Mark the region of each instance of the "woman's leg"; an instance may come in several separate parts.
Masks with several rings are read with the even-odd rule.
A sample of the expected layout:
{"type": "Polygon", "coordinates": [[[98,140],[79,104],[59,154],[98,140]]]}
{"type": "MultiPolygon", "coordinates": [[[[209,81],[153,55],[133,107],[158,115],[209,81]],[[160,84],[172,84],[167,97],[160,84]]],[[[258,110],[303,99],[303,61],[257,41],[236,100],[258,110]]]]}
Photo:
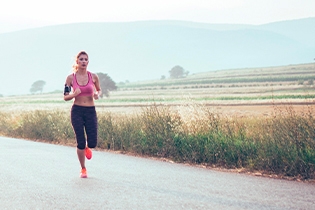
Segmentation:
{"type": "Polygon", "coordinates": [[[85,168],[86,168],[85,165],[85,150],[84,149],[82,150],[77,148],[77,153],[80,164],[82,169],[85,168]]]}
{"type": "Polygon", "coordinates": [[[85,119],[85,127],[87,138],[87,144],[89,148],[95,148],[97,145],[98,127],[97,116],[96,112],[95,107],[89,107],[88,112],[88,114],[85,119]]]}
{"type": "Polygon", "coordinates": [[[71,122],[76,136],[77,144],[77,153],[81,168],[85,168],[85,150],[86,142],[84,130],[84,120],[82,114],[83,112],[84,114],[84,110],[82,110],[82,107],[77,106],[73,106],[71,110],[71,122]]]}

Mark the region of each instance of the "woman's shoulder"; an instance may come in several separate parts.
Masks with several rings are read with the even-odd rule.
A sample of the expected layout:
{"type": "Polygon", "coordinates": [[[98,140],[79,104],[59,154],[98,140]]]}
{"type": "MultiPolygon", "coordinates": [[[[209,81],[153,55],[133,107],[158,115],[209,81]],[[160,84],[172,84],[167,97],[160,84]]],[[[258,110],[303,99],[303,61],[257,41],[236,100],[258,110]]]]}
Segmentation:
{"type": "Polygon", "coordinates": [[[73,80],[74,74],[72,73],[73,74],[69,74],[66,79],[66,83],[68,84],[71,84],[73,80]]]}
{"type": "Polygon", "coordinates": [[[90,71],[86,71],[89,73],[93,76],[96,74],[90,71]]]}
{"type": "Polygon", "coordinates": [[[74,74],[69,74],[67,77],[67,79],[71,79],[72,80],[74,76],[74,74]]]}
{"type": "Polygon", "coordinates": [[[88,71],[91,75],[93,78],[98,78],[98,75],[95,73],[88,71]]]}

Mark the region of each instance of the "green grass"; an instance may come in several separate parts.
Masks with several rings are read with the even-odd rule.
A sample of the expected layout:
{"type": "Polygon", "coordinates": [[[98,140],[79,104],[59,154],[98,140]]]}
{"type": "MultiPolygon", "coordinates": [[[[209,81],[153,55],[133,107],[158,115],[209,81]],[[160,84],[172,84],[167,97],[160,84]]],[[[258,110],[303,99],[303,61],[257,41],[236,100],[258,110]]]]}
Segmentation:
{"type": "Polygon", "coordinates": [[[251,100],[259,100],[276,99],[311,99],[315,98],[315,95],[271,95],[267,96],[254,96],[248,97],[244,96],[240,97],[232,97],[234,96],[223,97],[205,98],[200,98],[197,100],[205,100],[203,101],[210,100],[244,100],[242,101],[251,100]]]}
{"type": "Polygon", "coordinates": [[[305,64],[293,65],[274,67],[256,68],[246,69],[238,69],[224,70],[212,71],[196,74],[190,75],[185,78],[175,79],[155,80],[151,81],[135,82],[127,83],[123,85],[119,85],[119,88],[123,89],[138,88],[167,88],[171,86],[178,86],[209,85],[214,85],[237,84],[243,83],[248,84],[253,83],[257,84],[262,83],[272,83],[289,82],[293,82],[298,83],[302,81],[309,81],[314,80],[315,76],[314,70],[315,66],[312,62],[309,64],[305,64]]]}
{"type": "MultiPolygon", "coordinates": [[[[124,94],[120,94],[124,92],[112,93],[113,97],[100,99],[97,104],[103,106],[114,104],[133,104],[131,103],[140,104],[144,104],[157,102],[162,103],[185,103],[187,99],[184,94],[174,92],[166,91],[156,92],[154,97],[149,95],[145,96],[137,97],[138,94],[133,95],[128,93],[124,94]]],[[[300,92],[296,92],[295,94],[289,94],[285,91],[281,94],[279,93],[276,95],[271,92],[269,95],[254,95],[248,96],[248,94],[243,94],[236,96],[232,94],[229,96],[223,96],[211,94],[211,97],[209,94],[193,93],[189,96],[190,100],[197,101],[195,102],[202,101],[206,102],[209,101],[242,101],[265,100],[297,99],[306,100],[315,98],[315,94],[300,94],[300,92]]],[[[5,100],[0,100],[0,107],[13,107],[17,105],[27,107],[43,107],[46,105],[54,106],[58,107],[60,105],[65,105],[68,103],[62,100],[62,95],[52,95],[52,99],[40,99],[40,94],[34,98],[27,100],[21,100],[13,98],[5,98],[5,100]]],[[[295,91],[289,91],[292,93],[295,91]]]]}
{"type": "MultiPolygon", "coordinates": [[[[215,105],[245,102],[249,104],[253,101],[265,101],[272,105],[285,100],[289,102],[306,102],[310,105],[315,96],[315,89],[309,81],[314,79],[315,73],[313,64],[291,66],[207,72],[176,80],[150,81],[133,83],[123,86],[117,91],[111,92],[110,97],[95,101],[98,107],[99,137],[98,148],[129,152],[138,154],[172,159],[177,162],[181,162],[229,168],[240,168],[252,171],[257,170],[277,175],[307,179],[315,179],[315,115],[311,105],[302,113],[296,113],[291,106],[274,106],[274,112],[270,115],[256,117],[252,116],[241,116],[224,115],[213,111],[207,102],[215,105]],[[140,111],[128,113],[109,111],[109,105],[125,106],[131,109],[141,106],[140,111]]],[[[62,92],[61,93],[0,97],[0,134],[5,136],[46,141],[56,143],[75,145],[75,138],[70,121],[70,113],[71,102],[64,102],[62,92]]]]}
{"type": "Polygon", "coordinates": [[[247,78],[249,77],[243,78],[234,78],[208,79],[181,79],[165,81],[159,81],[161,82],[156,81],[152,83],[143,84],[131,83],[119,86],[119,88],[133,88],[154,87],[165,87],[175,85],[191,85],[216,84],[220,84],[241,83],[256,83],[277,82],[289,82],[302,80],[303,81],[314,79],[314,75],[309,75],[311,76],[287,76],[269,77],[247,78]]]}
{"type": "MultiPolygon", "coordinates": [[[[315,179],[315,123],[313,110],[309,109],[304,113],[298,115],[289,106],[281,109],[275,108],[274,116],[258,119],[249,117],[241,118],[230,116],[225,116],[215,113],[208,108],[201,105],[182,106],[175,110],[169,107],[154,105],[152,106],[144,107],[140,113],[126,115],[108,112],[98,112],[99,129],[98,144],[99,148],[130,152],[150,156],[168,158],[178,162],[182,162],[230,168],[245,168],[249,170],[258,170],[269,173],[292,177],[298,177],[306,179],[315,179]]],[[[1,135],[30,139],[38,139],[56,143],[75,144],[75,139],[70,122],[68,111],[52,110],[35,110],[15,114],[0,112],[0,131],[1,135]]]]}

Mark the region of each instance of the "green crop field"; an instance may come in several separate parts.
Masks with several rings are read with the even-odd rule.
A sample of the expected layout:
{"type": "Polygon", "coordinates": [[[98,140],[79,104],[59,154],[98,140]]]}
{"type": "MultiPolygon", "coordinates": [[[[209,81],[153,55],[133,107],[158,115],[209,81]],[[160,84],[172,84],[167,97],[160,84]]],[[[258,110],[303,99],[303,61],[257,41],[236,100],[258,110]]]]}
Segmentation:
{"type": "MultiPolygon", "coordinates": [[[[266,104],[286,102],[295,103],[310,103],[314,99],[315,93],[314,83],[315,73],[315,64],[305,64],[263,68],[225,70],[195,74],[184,78],[137,82],[120,85],[117,91],[111,92],[109,98],[103,98],[96,102],[96,105],[100,107],[107,107],[107,110],[115,110],[120,106],[119,110],[132,111],[132,107],[138,110],[138,107],[154,103],[172,105],[177,105],[194,102],[216,105],[225,104],[251,104],[264,103],[266,104]]],[[[60,108],[64,109],[70,106],[71,102],[63,102],[62,89],[60,92],[40,94],[3,97],[0,98],[0,110],[16,110],[21,109],[25,110],[34,109],[60,108]]]]}

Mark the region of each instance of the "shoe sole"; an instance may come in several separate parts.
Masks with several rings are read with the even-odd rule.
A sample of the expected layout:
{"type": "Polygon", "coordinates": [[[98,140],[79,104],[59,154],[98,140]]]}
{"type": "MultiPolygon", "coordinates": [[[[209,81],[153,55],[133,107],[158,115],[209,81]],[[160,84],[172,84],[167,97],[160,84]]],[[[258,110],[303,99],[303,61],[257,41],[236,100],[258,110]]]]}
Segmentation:
{"type": "Polygon", "coordinates": [[[92,152],[89,148],[89,152],[88,154],[86,149],[85,151],[85,155],[88,160],[90,160],[92,157],[92,152]]]}

